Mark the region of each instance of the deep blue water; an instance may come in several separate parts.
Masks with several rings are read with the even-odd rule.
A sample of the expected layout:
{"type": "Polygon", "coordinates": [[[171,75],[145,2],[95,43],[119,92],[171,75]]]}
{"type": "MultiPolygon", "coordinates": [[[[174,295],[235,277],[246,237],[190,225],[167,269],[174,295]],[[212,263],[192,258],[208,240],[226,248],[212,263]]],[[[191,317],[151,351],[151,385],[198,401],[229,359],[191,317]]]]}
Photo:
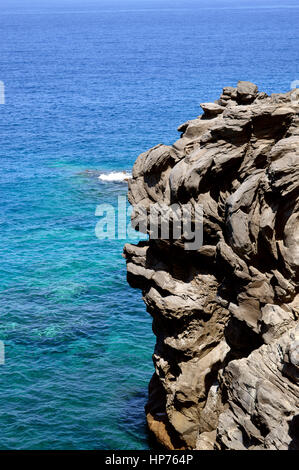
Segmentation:
{"type": "Polygon", "coordinates": [[[99,241],[94,234],[96,205],[105,202],[116,203],[116,196],[127,194],[124,183],[101,183],[94,174],[84,174],[84,170],[129,170],[139,153],[160,142],[171,143],[178,137],[176,127],[181,123],[200,114],[199,102],[217,99],[224,85],[235,85],[239,79],[255,81],[266,92],[288,91],[293,80],[299,79],[299,2],[294,0],[224,1],[122,1],[90,2],[81,0],[47,1],[5,0],[0,12],[0,79],[6,84],[6,105],[0,105],[1,120],[0,169],[1,213],[0,298],[0,340],[5,341],[6,363],[0,367],[0,449],[149,449],[143,410],[146,401],[147,385],[153,371],[151,360],[154,344],[150,318],[145,312],[140,293],[129,288],[126,283],[125,263],[121,255],[124,241],[99,241]]]}

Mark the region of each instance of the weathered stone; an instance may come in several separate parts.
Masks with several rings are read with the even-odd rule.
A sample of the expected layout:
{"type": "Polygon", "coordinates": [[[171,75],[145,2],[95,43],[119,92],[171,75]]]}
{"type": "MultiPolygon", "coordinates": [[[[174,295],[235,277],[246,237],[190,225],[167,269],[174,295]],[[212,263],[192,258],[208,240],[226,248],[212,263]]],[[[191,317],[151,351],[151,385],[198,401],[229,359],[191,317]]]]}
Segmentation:
{"type": "Polygon", "coordinates": [[[223,375],[223,384],[228,395],[229,408],[220,414],[217,432],[217,441],[222,449],[238,450],[243,449],[259,449],[284,450],[297,447],[296,443],[292,442],[291,424],[297,415],[298,409],[299,389],[293,381],[293,375],[286,368],[290,362],[290,356],[298,347],[298,329],[294,329],[287,332],[271,344],[263,346],[251,354],[248,358],[232,361],[226,368],[223,375]]]}
{"type": "Polygon", "coordinates": [[[253,102],[257,96],[258,92],[258,87],[254,84],[250,82],[243,81],[239,81],[237,88],[237,100],[240,104],[249,103],[253,102]]]}
{"type": "Polygon", "coordinates": [[[224,111],[224,107],[221,106],[215,103],[201,103],[201,105],[200,105],[204,112],[206,117],[214,117],[220,114],[224,111]]]}
{"type": "Polygon", "coordinates": [[[201,450],[222,449],[299,449],[297,431],[298,423],[299,342],[296,330],[299,313],[299,131],[298,104],[291,92],[270,97],[248,82],[239,82],[237,88],[225,87],[218,103],[203,103],[204,115],[185,123],[177,129],[183,134],[173,146],[160,145],[140,155],[134,166],[132,179],[129,183],[129,200],[133,206],[133,221],[141,209],[148,211],[157,202],[168,206],[176,202],[181,208],[201,204],[203,208],[203,246],[192,252],[184,250],[185,239],[154,240],[125,246],[129,284],[142,290],[147,309],[153,318],[153,328],[157,341],[153,357],[155,372],[149,388],[149,399],[146,411],[149,427],[161,445],[171,449],[196,448],[201,450]]]}

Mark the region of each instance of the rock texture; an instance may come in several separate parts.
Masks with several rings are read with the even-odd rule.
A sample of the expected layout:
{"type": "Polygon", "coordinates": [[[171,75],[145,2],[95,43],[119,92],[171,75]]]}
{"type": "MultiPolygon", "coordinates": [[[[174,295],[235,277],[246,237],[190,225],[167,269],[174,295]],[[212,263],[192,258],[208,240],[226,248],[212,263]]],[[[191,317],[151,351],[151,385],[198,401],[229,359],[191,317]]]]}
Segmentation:
{"type": "Polygon", "coordinates": [[[298,281],[299,249],[299,95],[296,91],[268,96],[259,92],[256,85],[241,81],[236,88],[226,87],[217,103],[202,103],[203,115],[180,126],[181,138],[171,146],[160,145],[139,156],[134,166],[132,179],[129,183],[129,200],[136,210],[141,207],[147,210],[158,201],[168,205],[202,204],[204,212],[204,245],[196,251],[186,251],[182,240],[153,240],[125,246],[129,284],[142,290],[147,309],[153,318],[153,330],[157,338],[153,359],[155,372],[149,387],[149,400],[146,409],[149,427],[166,448],[223,449],[298,449],[299,359],[299,332],[297,325],[299,308],[298,281]]]}

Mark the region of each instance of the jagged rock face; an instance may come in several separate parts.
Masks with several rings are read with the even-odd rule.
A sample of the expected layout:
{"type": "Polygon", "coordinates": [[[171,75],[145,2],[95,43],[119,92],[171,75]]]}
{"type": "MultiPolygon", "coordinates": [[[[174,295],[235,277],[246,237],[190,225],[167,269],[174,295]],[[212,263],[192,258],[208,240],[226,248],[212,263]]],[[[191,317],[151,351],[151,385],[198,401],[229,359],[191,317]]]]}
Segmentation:
{"type": "Polygon", "coordinates": [[[225,87],[218,102],[202,104],[203,115],[180,126],[181,138],[171,146],[160,145],[139,156],[134,166],[132,179],[129,183],[129,200],[135,209],[142,207],[147,210],[157,202],[169,205],[202,204],[204,213],[204,244],[199,250],[187,252],[181,240],[152,240],[125,247],[129,284],[142,290],[147,309],[153,318],[153,330],[157,338],[154,356],[155,373],[149,388],[149,400],[146,410],[149,426],[162,444],[169,448],[222,449],[298,449],[298,404],[299,332],[296,328],[299,309],[298,282],[299,242],[299,95],[295,92],[268,97],[249,82],[239,82],[237,88],[225,87]]]}

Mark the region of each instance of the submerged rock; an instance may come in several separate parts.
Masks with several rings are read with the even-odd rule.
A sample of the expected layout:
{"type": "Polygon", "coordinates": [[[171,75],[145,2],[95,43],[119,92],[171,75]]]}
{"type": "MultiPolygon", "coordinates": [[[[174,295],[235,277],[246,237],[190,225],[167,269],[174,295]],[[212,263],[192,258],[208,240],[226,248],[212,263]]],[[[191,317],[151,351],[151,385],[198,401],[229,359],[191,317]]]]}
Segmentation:
{"type": "Polygon", "coordinates": [[[135,164],[129,186],[129,199],[137,214],[141,207],[147,212],[157,202],[169,206],[175,203],[180,207],[203,205],[203,246],[193,251],[184,250],[184,239],[151,239],[138,245],[125,245],[129,284],[142,290],[147,309],[153,318],[153,330],[157,338],[154,356],[155,373],[149,388],[149,400],[146,409],[149,426],[161,444],[170,449],[298,449],[298,414],[299,392],[298,384],[299,342],[297,325],[299,309],[298,281],[299,247],[299,101],[294,98],[294,92],[269,97],[250,82],[239,82],[237,88],[225,87],[218,102],[202,104],[203,115],[180,126],[181,138],[172,146],[160,145],[140,155],[135,164]]]}

